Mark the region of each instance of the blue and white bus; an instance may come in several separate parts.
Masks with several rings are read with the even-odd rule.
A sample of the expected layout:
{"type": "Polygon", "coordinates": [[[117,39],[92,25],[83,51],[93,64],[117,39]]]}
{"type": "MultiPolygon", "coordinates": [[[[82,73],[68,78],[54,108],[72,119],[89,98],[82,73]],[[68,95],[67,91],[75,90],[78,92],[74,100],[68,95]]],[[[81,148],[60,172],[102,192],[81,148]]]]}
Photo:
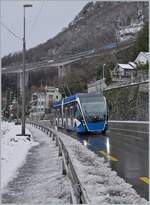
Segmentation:
{"type": "Polygon", "coordinates": [[[73,130],[77,132],[77,133],[94,132],[100,132],[105,133],[108,127],[107,105],[105,95],[104,97],[102,93],[80,93],[66,98],[61,101],[53,103],[53,107],[55,110],[55,118],[56,126],[67,129],[68,130],[73,130]]]}

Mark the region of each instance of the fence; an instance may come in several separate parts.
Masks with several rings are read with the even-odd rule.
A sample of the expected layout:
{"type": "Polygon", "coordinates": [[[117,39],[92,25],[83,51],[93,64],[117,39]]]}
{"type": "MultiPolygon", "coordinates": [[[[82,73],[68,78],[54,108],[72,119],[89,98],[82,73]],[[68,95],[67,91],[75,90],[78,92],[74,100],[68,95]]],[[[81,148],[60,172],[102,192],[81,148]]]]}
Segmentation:
{"type": "Polygon", "coordinates": [[[80,204],[89,204],[90,202],[85,189],[82,185],[78,177],[77,170],[74,168],[71,157],[68,152],[61,138],[56,134],[55,130],[52,129],[43,125],[38,124],[40,123],[28,121],[27,123],[39,129],[44,132],[52,138],[52,140],[56,142],[56,146],[58,146],[59,147],[58,156],[62,156],[62,174],[68,176],[70,180],[71,190],[70,189],[71,195],[71,203],[80,204]]]}

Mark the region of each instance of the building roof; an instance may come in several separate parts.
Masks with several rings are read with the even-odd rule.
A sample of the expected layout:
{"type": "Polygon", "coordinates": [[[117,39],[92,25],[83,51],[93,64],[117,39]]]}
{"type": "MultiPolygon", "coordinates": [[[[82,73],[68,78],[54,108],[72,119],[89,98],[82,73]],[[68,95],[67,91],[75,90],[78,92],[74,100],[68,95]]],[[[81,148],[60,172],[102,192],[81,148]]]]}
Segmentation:
{"type": "Polygon", "coordinates": [[[148,61],[150,58],[150,53],[148,52],[140,52],[140,54],[144,55],[145,59],[146,57],[148,61]]]}
{"type": "Polygon", "coordinates": [[[128,62],[129,66],[130,65],[134,68],[138,67],[137,66],[137,64],[133,62],[128,62]]]}
{"type": "Polygon", "coordinates": [[[136,63],[139,57],[139,56],[143,55],[141,56],[145,56],[144,57],[148,62],[150,59],[150,53],[148,52],[140,52],[136,58],[135,61],[136,63]]]}
{"type": "Polygon", "coordinates": [[[119,65],[122,69],[133,70],[134,69],[133,66],[132,66],[128,64],[118,64],[118,67],[119,65]]]}

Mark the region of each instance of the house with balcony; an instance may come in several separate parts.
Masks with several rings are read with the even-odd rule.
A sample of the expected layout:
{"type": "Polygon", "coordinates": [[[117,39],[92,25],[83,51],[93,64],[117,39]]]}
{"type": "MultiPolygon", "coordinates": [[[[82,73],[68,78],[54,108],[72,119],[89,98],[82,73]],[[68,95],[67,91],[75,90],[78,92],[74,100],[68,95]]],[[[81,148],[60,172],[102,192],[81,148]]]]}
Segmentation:
{"type": "Polygon", "coordinates": [[[140,65],[144,65],[148,63],[150,58],[150,53],[148,52],[140,52],[134,61],[135,62],[128,62],[128,64],[120,64],[118,63],[115,67],[112,72],[112,78],[113,82],[127,82],[140,81],[147,80],[148,78],[148,70],[146,71],[139,70],[138,67],[140,65]]]}
{"type": "Polygon", "coordinates": [[[134,62],[137,64],[142,64],[143,65],[147,63],[148,61],[149,63],[150,57],[150,53],[148,52],[140,52],[134,62]]]}
{"type": "Polygon", "coordinates": [[[40,119],[44,116],[45,112],[45,106],[46,104],[45,93],[43,92],[39,93],[33,93],[31,99],[30,103],[29,107],[30,105],[30,111],[29,109],[30,114],[30,118],[35,119],[40,119]]]}
{"type": "Polygon", "coordinates": [[[52,104],[54,101],[58,101],[61,100],[62,96],[60,92],[59,93],[59,89],[51,86],[46,86],[45,89],[46,100],[45,98],[46,102],[44,103],[46,103],[45,107],[46,113],[49,113],[51,110],[52,104]]]}
{"type": "Polygon", "coordinates": [[[147,62],[149,66],[150,54],[149,52],[140,52],[135,60],[135,62],[137,65],[137,81],[144,81],[149,79],[149,70],[147,64],[146,66],[147,62]],[[145,66],[145,70],[144,68],[145,66]]]}
{"type": "Polygon", "coordinates": [[[120,64],[118,63],[115,67],[113,71],[112,70],[113,81],[129,81],[134,79],[134,75],[136,74],[136,64],[132,62],[127,63],[129,64],[120,64]]]}

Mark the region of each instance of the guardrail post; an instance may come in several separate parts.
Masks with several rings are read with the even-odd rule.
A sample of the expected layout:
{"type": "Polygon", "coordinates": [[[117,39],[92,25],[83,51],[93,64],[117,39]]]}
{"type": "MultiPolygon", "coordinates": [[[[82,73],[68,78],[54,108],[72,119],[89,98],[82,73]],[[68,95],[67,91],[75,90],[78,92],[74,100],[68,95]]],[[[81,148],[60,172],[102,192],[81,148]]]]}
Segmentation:
{"type": "Polygon", "coordinates": [[[54,133],[52,133],[52,139],[54,142],[55,138],[54,133]]]}
{"type": "Polygon", "coordinates": [[[56,136],[56,146],[58,146],[58,138],[56,136]]]}
{"type": "Polygon", "coordinates": [[[50,130],[49,135],[49,137],[52,137],[52,132],[50,130]]]}
{"type": "Polygon", "coordinates": [[[81,192],[82,194],[81,189],[79,184],[75,184],[75,190],[76,188],[78,202],[76,203],[82,204],[81,194],[81,192]]]}
{"type": "Polygon", "coordinates": [[[62,160],[62,175],[66,175],[67,174],[66,171],[65,167],[64,160],[62,160]]]}
{"type": "Polygon", "coordinates": [[[61,145],[59,143],[59,152],[58,156],[62,156],[62,154],[61,145]]]}

